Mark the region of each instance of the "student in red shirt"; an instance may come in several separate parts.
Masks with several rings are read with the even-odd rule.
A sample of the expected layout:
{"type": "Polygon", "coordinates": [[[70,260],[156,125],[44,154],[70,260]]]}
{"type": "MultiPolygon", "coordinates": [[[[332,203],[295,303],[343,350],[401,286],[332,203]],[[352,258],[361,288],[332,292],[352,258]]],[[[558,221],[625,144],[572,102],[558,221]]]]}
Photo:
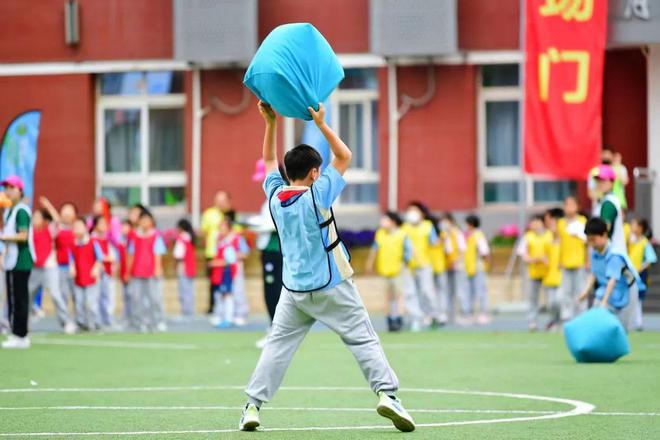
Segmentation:
{"type": "Polygon", "coordinates": [[[56,251],[56,258],[59,276],[58,274],[59,289],[65,302],[68,302],[68,298],[71,298],[74,305],[76,323],[81,324],[82,320],[84,304],[83,300],[79,301],[75,297],[74,281],[70,274],[69,265],[69,257],[75,242],[72,226],[78,215],[77,207],[72,202],[66,202],[62,204],[59,212],[46,197],[40,197],[40,203],[50,214],[56,225],[55,245],[56,251]]]}
{"type": "Polygon", "coordinates": [[[55,249],[55,242],[56,228],[52,221],[52,217],[46,209],[36,209],[33,214],[33,239],[35,254],[34,266],[28,281],[28,289],[32,299],[39,288],[47,290],[51,297],[56,310],[58,320],[66,334],[74,334],[77,328],[70,318],[67,308],[67,301],[60,291],[59,280],[55,249]]]}
{"type": "Polygon", "coordinates": [[[177,236],[173,251],[173,255],[176,260],[177,264],[176,268],[177,272],[179,299],[181,308],[181,314],[185,316],[190,316],[194,314],[195,307],[194,292],[194,279],[196,272],[195,241],[195,235],[191,223],[186,219],[181,219],[177,224],[177,236]]]}
{"type": "Polygon", "coordinates": [[[105,216],[95,216],[92,221],[92,240],[98,244],[103,254],[103,270],[99,280],[99,305],[101,324],[108,327],[113,325],[113,317],[116,303],[112,276],[117,258],[115,248],[110,242],[108,232],[108,222],[105,216]]]}
{"type": "Polygon", "coordinates": [[[127,248],[128,262],[130,269],[130,284],[129,289],[131,301],[132,326],[141,331],[152,330],[163,331],[167,329],[164,318],[162,294],[162,257],[166,252],[164,241],[155,227],[155,222],[151,213],[147,209],[139,216],[138,228],[131,237],[127,248]]]}
{"type": "Polygon", "coordinates": [[[215,297],[214,306],[214,323],[217,328],[222,329],[230,328],[233,324],[235,303],[234,298],[235,281],[238,270],[240,248],[241,250],[240,235],[232,229],[232,222],[230,217],[226,216],[220,221],[216,257],[208,263],[211,270],[211,283],[215,297]]]}
{"type": "Polygon", "coordinates": [[[103,270],[103,254],[99,244],[90,238],[84,218],[77,218],[73,224],[73,230],[75,241],[70,254],[70,272],[75,284],[75,291],[76,299],[82,303],[81,315],[77,317],[80,321],[79,325],[82,329],[92,331],[100,329],[99,302],[99,279],[103,270]]]}

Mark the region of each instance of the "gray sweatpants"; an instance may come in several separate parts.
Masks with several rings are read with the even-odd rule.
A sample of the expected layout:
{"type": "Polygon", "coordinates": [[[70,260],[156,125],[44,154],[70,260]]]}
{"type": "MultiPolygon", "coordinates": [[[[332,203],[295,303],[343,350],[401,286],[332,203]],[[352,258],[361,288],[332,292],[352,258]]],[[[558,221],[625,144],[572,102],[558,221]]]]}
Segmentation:
{"type": "Polygon", "coordinates": [[[528,279],[528,297],[529,305],[528,320],[531,326],[533,324],[538,324],[538,318],[540,306],[539,304],[542,285],[542,279],[528,279]]]}
{"type": "Polygon", "coordinates": [[[396,391],[398,387],[398,380],[391,368],[383,351],[378,337],[373,328],[368,315],[353,281],[349,279],[332,288],[309,293],[295,293],[283,288],[266,344],[262,352],[254,372],[245,391],[252,402],[257,403],[270,401],[280,385],[294,354],[315,321],[320,321],[339,335],[346,346],[351,350],[371,388],[374,392],[383,391],[396,391]]]}
{"type": "Polygon", "coordinates": [[[162,291],[162,286],[160,280],[154,277],[148,278],[134,278],[129,281],[129,294],[131,298],[131,325],[138,330],[143,330],[148,328],[155,329],[159,324],[164,323],[164,317],[162,291]]]}
{"type": "Polygon", "coordinates": [[[90,330],[95,330],[100,328],[99,297],[99,293],[100,289],[98,281],[97,283],[84,287],[78,286],[74,286],[74,292],[76,300],[76,306],[80,308],[77,312],[78,314],[76,318],[80,325],[90,330]]]}
{"type": "Polygon", "coordinates": [[[578,304],[577,299],[584,287],[585,271],[581,268],[576,269],[562,269],[562,283],[561,285],[563,297],[561,314],[562,320],[570,320],[582,311],[584,305],[578,304]]]}
{"type": "Polygon", "coordinates": [[[434,283],[439,313],[439,321],[444,324],[451,320],[453,321],[454,317],[454,301],[448,294],[448,281],[446,272],[434,274],[434,283]]]}
{"type": "Polygon", "coordinates": [[[434,283],[434,277],[432,267],[428,266],[409,270],[404,279],[404,302],[411,319],[415,319],[419,320],[424,317],[434,318],[439,320],[440,316],[434,283]]]}
{"type": "Polygon", "coordinates": [[[70,298],[74,308],[74,316],[76,322],[82,324],[84,319],[83,316],[78,317],[78,313],[82,313],[78,306],[75,295],[74,285],[74,281],[70,273],[70,269],[68,265],[64,266],[58,266],[57,270],[58,272],[59,292],[65,303],[68,303],[68,299],[70,298]]]}
{"type": "Polygon", "coordinates": [[[66,297],[63,296],[60,290],[58,267],[34,267],[30,274],[28,285],[28,290],[30,294],[30,299],[31,303],[38,289],[41,288],[47,291],[51,297],[56,310],[57,317],[59,322],[62,326],[66,325],[70,320],[67,308],[67,304],[66,297]]]}
{"type": "Polygon", "coordinates": [[[466,276],[466,286],[467,288],[461,302],[461,311],[464,316],[472,316],[475,310],[475,304],[478,304],[479,313],[484,314],[488,312],[488,297],[486,275],[484,272],[480,271],[473,276],[466,276]]]}
{"type": "Polygon", "coordinates": [[[99,304],[101,320],[101,323],[106,326],[111,326],[113,323],[116,304],[114,285],[112,277],[106,273],[103,272],[99,281],[99,304]]]}
{"type": "Polygon", "coordinates": [[[451,323],[455,322],[456,309],[455,303],[462,301],[466,294],[465,292],[467,283],[465,271],[460,269],[452,269],[446,271],[447,282],[445,291],[447,308],[448,322],[451,323]]]}

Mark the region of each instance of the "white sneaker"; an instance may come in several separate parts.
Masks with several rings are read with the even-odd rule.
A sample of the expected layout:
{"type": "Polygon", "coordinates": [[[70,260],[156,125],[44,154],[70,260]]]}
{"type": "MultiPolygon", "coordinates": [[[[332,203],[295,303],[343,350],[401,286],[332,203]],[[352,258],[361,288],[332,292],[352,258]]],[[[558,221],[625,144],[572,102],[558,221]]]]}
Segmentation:
{"type": "Polygon", "coordinates": [[[74,322],[68,321],[64,326],[64,333],[68,335],[72,335],[76,333],[77,329],[77,327],[74,322]]]}
{"type": "Polygon", "coordinates": [[[253,403],[248,403],[243,411],[241,419],[239,423],[239,430],[244,431],[255,431],[260,425],[259,414],[259,410],[253,403]]]}
{"type": "Polygon", "coordinates": [[[2,348],[7,349],[26,349],[30,348],[31,344],[30,340],[27,336],[22,338],[11,335],[7,340],[2,343],[2,348]]]}
{"type": "Polygon", "coordinates": [[[423,328],[422,327],[422,323],[417,319],[412,320],[410,330],[410,331],[415,333],[417,332],[421,332],[423,328]]]}
{"type": "Polygon", "coordinates": [[[381,391],[378,394],[380,400],[377,409],[378,414],[391,420],[397,429],[403,432],[410,432],[415,430],[415,423],[413,419],[403,407],[399,399],[388,396],[385,392],[381,391]]]}
{"type": "Polygon", "coordinates": [[[238,317],[234,319],[233,323],[235,326],[242,327],[246,325],[247,324],[247,320],[245,318],[241,317],[238,317]]]}
{"type": "Polygon", "coordinates": [[[167,326],[165,322],[161,322],[157,324],[156,329],[159,332],[166,332],[167,330],[167,326]]]}

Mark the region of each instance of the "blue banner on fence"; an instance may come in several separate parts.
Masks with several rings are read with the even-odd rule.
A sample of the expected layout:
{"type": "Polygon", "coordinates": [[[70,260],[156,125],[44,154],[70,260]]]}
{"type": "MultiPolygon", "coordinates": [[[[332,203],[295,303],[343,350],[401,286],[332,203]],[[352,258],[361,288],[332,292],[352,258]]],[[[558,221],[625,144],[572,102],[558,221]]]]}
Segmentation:
{"type": "Polygon", "coordinates": [[[24,193],[29,200],[30,205],[33,201],[34,181],[34,173],[37,155],[37,147],[39,132],[41,113],[40,111],[32,110],[20,114],[10,123],[5,131],[2,142],[2,148],[0,152],[0,178],[5,178],[12,175],[18,175],[23,181],[25,186],[24,193]]]}

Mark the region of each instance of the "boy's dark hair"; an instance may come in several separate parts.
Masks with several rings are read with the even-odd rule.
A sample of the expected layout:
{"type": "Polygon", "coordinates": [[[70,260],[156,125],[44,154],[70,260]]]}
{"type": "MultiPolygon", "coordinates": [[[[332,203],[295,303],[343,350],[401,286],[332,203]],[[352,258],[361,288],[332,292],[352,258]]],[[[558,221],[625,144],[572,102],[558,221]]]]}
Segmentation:
{"type": "Polygon", "coordinates": [[[155,220],[153,215],[149,210],[145,208],[140,212],[139,219],[141,219],[144,217],[148,217],[152,222],[155,226],[155,220]]]}
{"type": "Polygon", "coordinates": [[[43,208],[39,208],[41,209],[37,209],[37,210],[42,216],[45,222],[51,222],[53,221],[53,217],[52,216],[48,210],[43,208]]]}
{"type": "Polygon", "coordinates": [[[79,213],[78,208],[76,204],[70,201],[66,201],[61,204],[60,210],[67,206],[67,205],[72,207],[76,215],[79,213]]]}
{"type": "Polygon", "coordinates": [[[234,210],[230,210],[224,213],[224,218],[228,220],[230,223],[230,224],[235,222],[236,220],[236,211],[234,210]]]}
{"type": "Polygon", "coordinates": [[[384,215],[394,222],[397,226],[401,226],[403,223],[402,219],[398,213],[394,211],[387,211],[384,215]]]}
{"type": "Polygon", "coordinates": [[[530,218],[530,222],[533,221],[537,221],[544,222],[544,215],[542,214],[533,214],[530,218]]]}
{"type": "Polygon", "coordinates": [[[86,219],[80,216],[76,216],[74,220],[73,219],[73,223],[80,222],[82,222],[87,228],[87,224],[86,219]]]}
{"type": "Polygon", "coordinates": [[[585,226],[585,233],[587,236],[592,235],[607,235],[608,231],[607,224],[601,218],[595,217],[588,220],[585,226]]]}
{"type": "Polygon", "coordinates": [[[442,214],[442,219],[449,221],[450,223],[454,224],[456,223],[455,218],[451,212],[447,211],[442,214]]]}
{"type": "Polygon", "coordinates": [[[637,218],[636,221],[639,225],[642,231],[642,235],[644,235],[649,241],[652,237],[652,232],[650,228],[648,220],[644,218],[637,218]]]}
{"type": "Polygon", "coordinates": [[[477,215],[471,214],[466,217],[465,221],[466,223],[474,228],[479,228],[481,223],[480,219],[477,215]]]}
{"type": "Polygon", "coordinates": [[[196,238],[192,225],[188,219],[184,218],[181,218],[177,223],[177,227],[183,231],[189,234],[191,238],[191,242],[194,247],[196,243],[196,238]]]}
{"type": "Polygon", "coordinates": [[[291,181],[303,179],[307,176],[312,169],[321,167],[322,163],[322,156],[312,147],[305,144],[300,144],[285,154],[284,159],[284,164],[287,176],[291,181]]]}
{"type": "Polygon", "coordinates": [[[548,209],[544,214],[548,216],[555,219],[559,219],[563,217],[564,217],[564,211],[562,208],[556,207],[554,208],[548,209]]]}

